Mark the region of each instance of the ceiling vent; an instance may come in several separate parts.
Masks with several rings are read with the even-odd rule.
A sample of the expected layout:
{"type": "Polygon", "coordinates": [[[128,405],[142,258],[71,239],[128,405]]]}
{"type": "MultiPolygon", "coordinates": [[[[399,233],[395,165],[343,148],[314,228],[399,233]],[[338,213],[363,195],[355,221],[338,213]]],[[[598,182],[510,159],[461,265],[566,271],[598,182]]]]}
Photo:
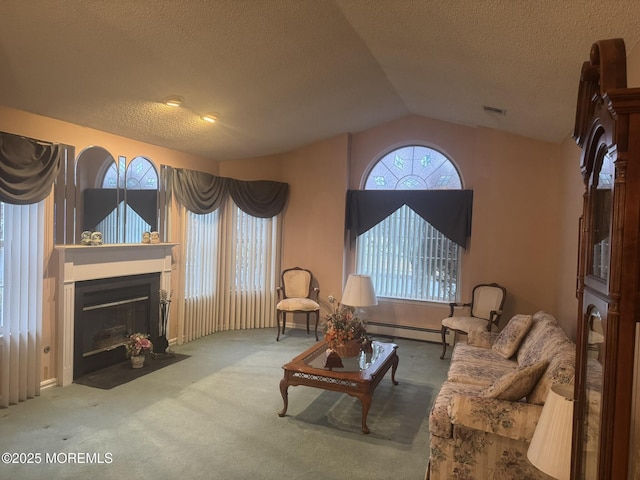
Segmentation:
{"type": "Polygon", "coordinates": [[[492,113],[498,114],[504,116],[506,116],[506,110],[501,108],[491,106],[483,105],[483,110],[492,113]]]}

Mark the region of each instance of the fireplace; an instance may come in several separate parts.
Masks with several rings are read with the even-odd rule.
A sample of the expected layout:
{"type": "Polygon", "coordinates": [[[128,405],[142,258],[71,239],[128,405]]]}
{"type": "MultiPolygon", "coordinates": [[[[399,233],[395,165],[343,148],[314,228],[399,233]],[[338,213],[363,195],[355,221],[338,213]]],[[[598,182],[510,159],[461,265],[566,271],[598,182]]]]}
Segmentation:
{"type": "Polygon", "coordinates": [[[158,336],[159,324],[159,289],[171,291],[172,248],[177,244],[161,243],[157,244],[128,244],[93,246],[56,246],[59,262],[57,295],[58,313],[56,321],[57,338],[56,375],[58,384],[64,386],[71,384],[74,378],[125,358],[122,335],[139,332],[150,333],[152,342],[158,336]]]}
{"type": "Polygon", "coordinates": [[[120,362],[126,359],[124,343],[130,335],[137,332],[150,334],[152,342],[156,342],[159,334],[159,305],[160,273],[153,273],[112,278],[88,280],[76,283],[75,293],[74,356],[73,379],[83,375],[120,362]]]}

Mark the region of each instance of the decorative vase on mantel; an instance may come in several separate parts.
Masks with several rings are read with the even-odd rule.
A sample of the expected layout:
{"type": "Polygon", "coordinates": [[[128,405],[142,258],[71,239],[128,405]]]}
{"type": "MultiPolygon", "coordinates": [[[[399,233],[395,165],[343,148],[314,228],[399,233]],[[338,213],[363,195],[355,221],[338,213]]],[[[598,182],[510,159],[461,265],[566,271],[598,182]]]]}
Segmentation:
{"type": "Polygon", "coordinates": [[[133,355],[130,357],[131,359],[132,368],[136,369],[141,368],[143,367],[145,359],[145,355],[133,355]]]}

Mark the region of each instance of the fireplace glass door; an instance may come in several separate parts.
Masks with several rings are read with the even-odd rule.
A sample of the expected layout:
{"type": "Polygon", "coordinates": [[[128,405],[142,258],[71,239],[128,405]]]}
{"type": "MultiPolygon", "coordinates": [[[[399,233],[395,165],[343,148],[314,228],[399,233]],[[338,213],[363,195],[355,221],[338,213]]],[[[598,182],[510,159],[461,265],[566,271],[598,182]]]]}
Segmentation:
{"type": "Polygon", "coordinates": [[[132,333],[145,333],[151,336],[152,341],[157,340],[159,329],[159,274],[144,274],[130,276],[77,282],[75,304],[74,349],[74,378],[126,360],[125,342],[132,333]]]}

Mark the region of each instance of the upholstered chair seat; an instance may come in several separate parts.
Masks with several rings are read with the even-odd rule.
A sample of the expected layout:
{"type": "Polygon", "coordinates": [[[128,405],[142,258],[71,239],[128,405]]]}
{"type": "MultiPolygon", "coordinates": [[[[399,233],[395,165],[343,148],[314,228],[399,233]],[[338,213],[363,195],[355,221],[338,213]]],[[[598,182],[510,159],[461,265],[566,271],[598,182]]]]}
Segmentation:
{"type": "Polygon", "coordinates": [[[308,298],[288,298],[280,301],[277,305],[277,309],[282,311],[291,312],[301,311],[306,312],[313,312],[319,309],[319,304],[313,300],[308,298]]]}
{"type": "Polygon", "coordinates": [[[442,322],[442,326],[446,327],[451,330],[469,332],[476,330],[486,330],[487,326],[487,322],[485,319],[473,317],[465,316],[454,316],[445,318],[442,322]]]}

